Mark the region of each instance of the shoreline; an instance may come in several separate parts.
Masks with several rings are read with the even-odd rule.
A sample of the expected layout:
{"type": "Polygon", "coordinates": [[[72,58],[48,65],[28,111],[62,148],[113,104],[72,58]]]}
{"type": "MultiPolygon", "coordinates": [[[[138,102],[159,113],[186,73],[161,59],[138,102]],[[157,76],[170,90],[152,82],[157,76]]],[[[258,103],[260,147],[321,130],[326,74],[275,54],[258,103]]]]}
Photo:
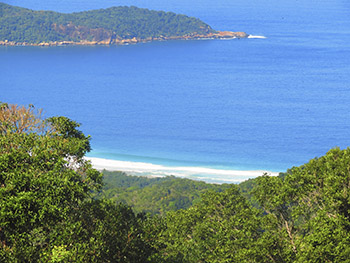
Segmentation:
{"type": "Polygon", "coordinates": [[[210,33],[203,35],[199,34],[195,34],[180,36],[176,36],[164,37],[166,36],[143,38],[136,38],[136,37],[128,39],[113,38],[96,41],[91,41],[83,40],[78,42],[74,41],[57,41],[36,43],[22,42],[10,41],[6,40],[0,41],[0,46],[70,46],[75,45],[86,46],[103,45],[107,46],[114,45],[124,45],[140,43],[145,43],[155,41],[181,40],[189,40],[212,39],[232,39],[249,38],[250,35],[244,32],[221,31],[217,31],[214,33],[210,33]]]}
{"type": "Polygon", "coordinates": [[[161,177],[173,175],[173,176],[203,181],[210,183],[237,183],[260,176],[266,173],[272,176],[276,176],[280,173],[261,170],[252,170],[248,171],[240,170],[230,170],[214,168],[187,166],[170,166],[148,163],[143,162],[123,161],[108,159],[93,157],[85,157],[85,160],[91,161],[93,168],[100,171],[104,170],[111,171],[122,171],[131,175],[153,177],[161,177]]]}

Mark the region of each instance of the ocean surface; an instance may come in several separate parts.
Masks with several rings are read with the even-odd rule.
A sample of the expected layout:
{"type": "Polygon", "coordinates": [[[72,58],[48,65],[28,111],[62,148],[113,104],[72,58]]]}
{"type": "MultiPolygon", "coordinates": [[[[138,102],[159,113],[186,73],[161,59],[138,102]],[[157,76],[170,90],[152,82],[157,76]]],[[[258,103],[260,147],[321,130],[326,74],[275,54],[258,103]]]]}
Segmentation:
{"type": "Polygon", "coordinates": [[[62,12],[74,12],[122,5],[169,11],[197,17],[218,30],[244,31],[251,35],[267,37],[235,40],[205,40],[156,42],[126,46],[66,47],[0,47],[0,101],[16,104],[33,104],[38,108],[43,108],[47,117],[60,115],[66,116],[79,122],[84,133],[92,136],[92,151],[88,156],[167,167],[167,173],[178,172],[180,167],[187,167],[179,175],[212,182],[236,182],[248,178],[224,172],[234,170],[258,170],[282,172],[294,166],[299,166],[313,158],[321,156],[334,147],[347,148],[350,143],[350,2],[343,0],[295,0],[289,1],[267,0],[222,0],[218,1],[152,0],[147,1],[131,0],[45,0],[4,0],[5,3],[38,10],[52,10],[62,12]]]}

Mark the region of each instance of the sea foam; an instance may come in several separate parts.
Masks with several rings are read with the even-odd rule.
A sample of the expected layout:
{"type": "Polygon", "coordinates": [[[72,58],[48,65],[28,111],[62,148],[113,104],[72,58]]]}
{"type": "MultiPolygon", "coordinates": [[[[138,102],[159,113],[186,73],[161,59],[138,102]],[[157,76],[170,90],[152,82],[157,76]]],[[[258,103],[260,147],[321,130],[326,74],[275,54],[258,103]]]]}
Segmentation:
{"type": "Polygon", "coordinates": [[[264,36],[253,35],[249,35],[248,38],[257,39],[266,39],[266,37],[264,36]]]}

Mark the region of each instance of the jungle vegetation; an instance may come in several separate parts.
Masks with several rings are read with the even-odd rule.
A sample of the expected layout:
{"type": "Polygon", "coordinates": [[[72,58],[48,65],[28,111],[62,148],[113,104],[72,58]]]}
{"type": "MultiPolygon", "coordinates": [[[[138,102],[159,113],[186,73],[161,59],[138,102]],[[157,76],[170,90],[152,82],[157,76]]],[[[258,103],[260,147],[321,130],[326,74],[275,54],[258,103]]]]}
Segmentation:
{"type": "Polygon", "coordinates": [[[224,184],[220,185],[216,184],[209,184],[204,182],[170,176],[153,178],[126,175],[128,174],[121,172],[102,171],[104,179],[104,185],[102,189],[96,196],[99,199],[104,198],[119,203],[119,202],[131,206],[134,211],[138,213],[145,213],[165,215],[169,211],[175,211],[181,209],[186,209],[199,201],[202,194],[209,190],[212,190],[216,192],[221,192],[231,187],[229,184],[224,184]]]}
{"type": "MultiPolygon", "coordinates": [[[[301,166],[291,168],[283,175],[276,177],[264,175],[249,181],[243,187],[238,185],[208,186],[203,183],[163,178],[152,181],[122,176],[118,179],[106,172],[103,180],[103,174],[95,170],[83,157],[90,149],[90,137],[79,130],[79,124],[65,117],[42,118],[40,111],[31,105],[27,107],[0,103],[0,262],[293,262],[349,262],[350,254],[350,149],[333,148],[324,156],[313,159],[301,166]],[[148,188],[155,195],[167,187],[171,188],[170,194],[177,189],[184,189],[182,195],[172,195],[173,199],[186,197],[194,202],[181,208],[181,201],[178,211],[169,203],[160,209],[149,209],[153,214],[133,211],[133,198],[123,192],[136,190],[135,197],[142,196],[137,191],[148,188]],[[115,198],[120,194],[126,200],[127,205],[115,198]]],[[[156,197],[155,203],[163,205],[156,197]]],[[[137,208],[140,212],[145,203],[137,208]]]]}

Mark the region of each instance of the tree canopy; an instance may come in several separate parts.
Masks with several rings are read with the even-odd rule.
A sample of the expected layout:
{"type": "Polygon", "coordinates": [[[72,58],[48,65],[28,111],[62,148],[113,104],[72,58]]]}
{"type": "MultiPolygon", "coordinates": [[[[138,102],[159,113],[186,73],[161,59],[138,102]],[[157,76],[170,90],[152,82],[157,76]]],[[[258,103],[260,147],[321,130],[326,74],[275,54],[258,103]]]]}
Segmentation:
{"type": "Polygon", "coordinates": [[[226,184],[221,185],[213,184],[171,176],[155,178],[151,178],[136,176],[131,176],[121,172],[115,172],[103,171],[104,181],[103,189],[97,195],[98,198],[105,198],[117,202],[121,202],[132,207],[135,212],[142,213],[146,213],[166,215],[167,211],[175,211],[181,209],[186,209],[190,207],[201,200],[201,195],[210,190],[221,192],[230,187],[230,185],[226,184]]]}
{"type": "Polygon", "coordinates": [[[138,252],[148,246],[140,246],[140,220],[128,207],[121,205],[115,205],[106,201],[97,201],[90,198],[92,191],[101,189],[102,183],[102,174],[92,168],[90,163],[82,159],[86,152],[90,150],[90,138],[77,129],[79,124],[64,117],[55,117],[43,119],[38,111],[33,107],[22,107],[15,105],[1,104],[0,109],[0,262],[58,262],[59,258],[63,262],[103,262],[112,259],[116,262],[139,262],[140,254],[147,255],[146,251],[138,252]],[[112,256],[110,251],[114,251],[112,256]]]}
{"type": "Polygon", "coordinates": [[[287,262],[348,262],[350,255],[350,158],[350,149],[341,150],[335,147],[324,156],[312,160],[304,165],[290,169],[283,178],[263,176],[257,179],[257,188],[252,192],[266,213],[264,220],[269,231],[270,244],[272,240],[279,243],[279,248],[274,253],[287,262]]]}
{"type": "Polygon", "coordinates": [[[27,107],[0,103],[0,262],[241,262],[279,262],[283,263],[300,262],[349,262],[350,254],[350,148],[343,150],[335,147],[322,157],[313,159],[299,167],[294,167],[277,177],[264,175],[239,185],[208,186],[203,183],[169,178],[147,179],[105,172],[105,188],[102,174],[92,168],[90,163],[82,158],[90,149],[90,137],[78,130],[79,124],[65,117],[43,118],[41,112],[32,106],[27,107]],[[145,211],[161,211],[160,215],[135,214],[132,207],[145,211]],[[127,199],[127,204],[120,203],[120,197],[127,199]],[[130,193],[135,194],[134,205],[130,193]],[[168,202],[167,197],[173,201],[168,202]]]}

